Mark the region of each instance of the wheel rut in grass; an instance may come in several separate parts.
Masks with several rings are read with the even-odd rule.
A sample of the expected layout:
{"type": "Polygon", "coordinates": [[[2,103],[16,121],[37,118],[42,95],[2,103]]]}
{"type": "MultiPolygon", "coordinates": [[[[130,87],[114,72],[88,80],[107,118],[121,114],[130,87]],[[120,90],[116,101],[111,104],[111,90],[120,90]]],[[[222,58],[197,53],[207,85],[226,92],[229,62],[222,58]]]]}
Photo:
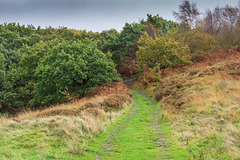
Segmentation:
{"type": "Polygon", "coordinates": [[[129,113],[122,118],[116,123],[111,125],[109,130],[106,131],[103,135],[99,137],[99,142],[97,138],[96,141],[95,146],[92,150],[90,145],[89,150],[90,152],[86,155],[85,159],[93,159],[97,160],[106,159],[163,159],[169,159],[166,153],[166,142],[167,140],[162,137],[164,137],[161,130],[159,111],[156,104],[152,100],[142,93],[137,91],[132,90],[134,101],[133,105],[129,113]]]}
{"type": "MultiPolygon", "coordinates": [[[[104,153],[108,153],[106,154],[112,155],[112,154],[114,151],[113,144],[117,143],[116,135],[120,133],[125,127],[135,113],[136,107],[135,108],[135,104],[134,102],[133,107],[130,112],[127,118],[123,120],[123,122],[119,125],[110,133],[109,134],[107,140],[106,140],[101,148],[101,152],[104,153]]],[[[100,160],[102,159],[102,155],[100,154],[95,156],[95,160],[100,160]]]]}
{"type": "Polygon", "coordinates": [[[170,159],[166,153],[167,145],[167,139],[163,138],[164,134],[162,132],[160,122],[160,115],[158,107],[157,109],[157,104],[150,99],[147,95],[139,91],[135,90],[133,91],[137,92],[145,97],[149,102],[152,107],[152,113],[154,116],[153,124],[149,126],[153,129],[153,134],[157,135],[158,139],[154,141],[157,145],[157,149],[158,147],[160,152],[165,152],[161,154],[164,154],[164,156],[162,156],[158,159],[170,159]],[[163,157],[165,158],[160,158],[163,157]]]}

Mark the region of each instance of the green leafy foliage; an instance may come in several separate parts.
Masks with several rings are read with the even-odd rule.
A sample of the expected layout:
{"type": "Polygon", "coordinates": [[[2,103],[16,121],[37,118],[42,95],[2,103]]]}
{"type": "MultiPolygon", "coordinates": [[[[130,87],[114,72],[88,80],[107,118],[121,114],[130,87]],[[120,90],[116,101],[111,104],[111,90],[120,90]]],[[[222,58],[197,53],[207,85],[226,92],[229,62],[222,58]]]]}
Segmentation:
{"type": "Polygon", "coordinates": [[[93,43],[88,43],[78,42],[71,44],[64,42],[58,45],[50,50],[50,54],[44,57],[36,69],[35,75],[37,80],[35,86],[35,96],[31,103],[32,104],[47,104],[52,102],[66,99],[66,95],[70,94],[77,97],[80,97],[86,92],[93,87],[100,85],[102,83],[106,83],[119,80],[118,75],[115,69],[114,63],[110,59],[110,54],[105,55],[101,51],[97,49],[97,45],[93,43]]]}
{"type": "Polygon", "coordinates": [[[214,15],[209,13],[202,22],[202,26],[194,24],[197,19],[198,11],[195,3],[191,3],[184,1],[180,6],[180,12],[176,14],[189,25],[188,29],[180,27],[178,23],[164,19],[158,15],[147,14],[146,20],[142,20],[138,23],[126,23],[121,32],[114,29],[102,31],[102,33],[83,30],[82,31],[65,28],[66,27],[56,28],[48,27],[44,29],[30,25],[24,26],[14,23],[4,24],[0,25],[0,104],[5,108],[15,108],[22,105],[29,106],[48,105],[52,103],[64,102],[68,100],[70,95],[76,98],[83,96],[86,91],[100,84],[120,80],[116,70],[126,78],[133,77],[140,73],[149,73],[147,77],[148,81],[155,81],[161,77],[161,70],[168,67],[176,67],[190,63],[190,57],[195,62],[203,59],[203,57],[218,47],[217,39],[222,47],[225,42],[220,40],[222,36],[229,41],[228,45],[237,45],[238,39],[238,22],[239,9],[228,6],[219,9],[215,8],[214,15]],[[216,23],[223,22],[220,30],[210,23],[214,16],[222,16],[223,20],[216,19],[216,23]],[[234,24],[230,25],[228,22],[232,16],[234,24]],[[231,39],[235,35],[234,44],[231,39]],[[219,31],[216,35],[212,31],[219,31]],[[224,28],[229,31],[224,33],[224,28]],[[190,9],[189,12],[183,9],[190,9]],[[209,33],[204,33],[206,29],[209,33]],[[197,26],[197,29],[191,29],[197,26]],[[226,38],[229,34],[230,38],[226,38]]]}
{"type": "Polygon", "coordinates": [[[133,24],[126,23],[121,32],[117,41],[118,46],[118,50],[115,50],[117,51],[113,53],[120,55],[120,56],[117,57],[123,57],[127,55],[128,56],[134,58],[136,57],[135,53],[137,50],[137,42],[141,35],[142,35],[144,28],[144,26],[140,24],[136,23],[131,23],[133,24]]]}
{"type": "Polygon", "coordinates": [[[142,24],[146,25],[151,24],[156,28],[163,34],[165,34],[170,30],[174,28],[178,28],[179,27],[178,23],[175,23],[177,22],[167,20],[159,16],[158,14],[154,16],[150,14],[147,14],[147,20],[141,20],[141,24],[142,24]]]}
{"type": "Polygon", "coordinates": [[[5,106],[11,107],[12,110],[12,107],[16,107],[24,105],[23,104],[23,102],[19,100],[19,97],[14,88],[13,84],[9,81],[6,81],[2,83],[0,93],[0,103],[5,106]]]}
{"type": "Polygon", "coordinates": [[[1,52],[0,53],[0,87],[4,81],[5,77],[5,69],[6,65],[5,62],[5,58],[1,52]]]}
{"type": "Polygon", "coordinates": [[[2,55],[5,62],[4,61],[6,69],[7,70],[9,70],[9,67],[14,64],[18,64],[21,58],[22,54],[17,50],[9,50],[5,49],[5,47],[1,45],[0,46],[0,52],[2,55]]]}
{"type": "Polygon", "coordinates": [[[117,38],[119,37],[119,33],[115,30],[106,31],[101,33],[102,34],[91,32],[70,30],[66,28],[55,29],[51,27],[44,29],[38,28],[36,29],[32,26],[21,26],[15,23],[0,25],[0,103],[4,110],[14,110],[21,106],[31,106],[48,105],[55,102],[63,102],[68,100],[69,96],[76,97],[74,98],[82,97],[84,93],[93,87],[106,83],[120,80],[116,70],[109,51],[113,51],[116,47],[117,38]],[[102,53],[99,49],[103,50],[102,53]]]}

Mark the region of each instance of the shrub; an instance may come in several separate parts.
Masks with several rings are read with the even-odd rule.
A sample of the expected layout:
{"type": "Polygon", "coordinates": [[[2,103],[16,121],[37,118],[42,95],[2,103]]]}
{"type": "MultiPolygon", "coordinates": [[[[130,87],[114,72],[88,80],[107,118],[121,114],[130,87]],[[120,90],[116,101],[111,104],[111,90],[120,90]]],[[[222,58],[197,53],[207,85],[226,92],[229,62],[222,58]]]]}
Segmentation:
{"type": "Polygon", "coordinates": [[[203,59],[204,58],[203,56],[208,54],[212,51],[218,47],[218,43],[215,37],[207,33],[202,33],[199,31],[195,29],[188,31],[185,33],[184,34],[185,38],[185,42],[188,46],[190,50],[192,57],[192,61],[199,61],[203,59]]]}
{"type": "Polygon", "coordinates": [[[0,51],[0,87],[4,81],[5,77],[4,79],[5,75],[5,65],[6,67],[5,62],[5,58],[2,54],[0,51]]]}
{"type": "Polygon", "coordinates": [[[160,68],[161,69],[169,67],[174,67],[179,66],[190,63],[189,48],[181,41],[177,41],[167,36],[165,37],[157,37],[154,39],[150,37],[146,33],[139,39],[138,44],[138,48],[140,49],[136,52],[137,56],[137,58],[143,66],[144,65],[145,65],[150,68],[155,68],[158,64],[160,68]]]}
{"type": "Polygon", "coordinates": [[[203,33],[196,29],[194,29],[190,30],[180,31],[176,30],[171,30],[168,34],[168,36],[176,40],[177,41],[182,41],[188,46],[190,50],[190,55],[193,57],[191,58],[193,62],[203,60],[207,54],[208,54],[217,48],[218,48],[219,45],[215,37],[207,33],[203,33]]]}
{"type": "Polygon", "coordinates": [[[78,42],[71,44],[67,42],[63,42],[58,45],[51,50],[49,54],[44,57],[36,69],[35,76],[38,79],[34,87],[35,91],[34,90],[35,96],[31,103],[32,105],[41,104],[48,104],[55,101],[66,100],[66,93],[71,95],[75,97],[82,97],[88,90],[101,84],[120,80],[116,70],[110,54],[104,54],[99,50],[97,49],[97,45],[93,43],[88,43],[78,42]]]}

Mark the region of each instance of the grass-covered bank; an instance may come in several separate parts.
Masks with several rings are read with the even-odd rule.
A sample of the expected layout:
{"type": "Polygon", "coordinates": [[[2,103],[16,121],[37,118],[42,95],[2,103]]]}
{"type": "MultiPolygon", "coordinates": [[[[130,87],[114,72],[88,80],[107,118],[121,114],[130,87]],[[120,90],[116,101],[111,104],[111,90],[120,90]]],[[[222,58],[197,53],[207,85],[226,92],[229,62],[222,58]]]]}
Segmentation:
{"type": "Polygon", "coordinates": [[[131,95],[122,83],[117,83],[108,88],[102,89],[99,94],[92,97],[88,97],[72,103],[56,106],[40,111],[28,111],[13,118],[1,116],[0,119],[0,159],[10,159],[12,160],[27,159],[31,160],[36,159],[78,159],[85,154],[87,145],[91,142],[92,138],[105,131],[106,127],[113,123],[117,119],[128,112],[128,107],[132,101],[131,95]]]}
{"type": "Polygon", "coordinates": [[[239,102],[239,86],[240,88],[239,79],[239,60],[233,60],[219,63],[212,66],[192,68],[184,70],[180,73],[173,73],[166,77],[161,79],[159,83],[150,83],[147,85],[143,85],[138,82],[136,82],[133,86],[146,92],[160,102],[162,110],[162,116],[163,120],[170,122],[174,138],[178,139],[178,143],[181,144],[186,145],[187,152],[189,159],[240,159],[239,137],[240,133],[239,125],[240,121],[239,116],[240,111],[239,102]]]}
{"type": "MultiPolygon", "coordinates": [[[[113,104],[114,98],[119,97],[123,98],[124,93],[92,98],[90,102],[83,100],[84,104],[80,107],[79,103],[64,105],[54,107],[46,110],[34,112],[28,112],[17,117],[11,118],[1,117],[0,122],[1,123],[0,132],[1,136],[0,141],[0,158],[5,159],[78,159],[142,159],[186,159],[187,157],[185,146],[177,144],[177,140],[172,135],[173,130],[170,127],[169,123],[162,120],[161,115],[161,110],[157,104],[141,93],[132,90],[134,103],[130,104],[131,97],[126,98],[121,110],[109,110],[111,106],[105,108],[101,108],[96,104],[104,104],[107,100],[113,104]],[[80,112],[76,112],[82,110],[80,108],[85,108],[80,112]]],[[[125,96],[130,94],[125,92],[125,96]]]]}

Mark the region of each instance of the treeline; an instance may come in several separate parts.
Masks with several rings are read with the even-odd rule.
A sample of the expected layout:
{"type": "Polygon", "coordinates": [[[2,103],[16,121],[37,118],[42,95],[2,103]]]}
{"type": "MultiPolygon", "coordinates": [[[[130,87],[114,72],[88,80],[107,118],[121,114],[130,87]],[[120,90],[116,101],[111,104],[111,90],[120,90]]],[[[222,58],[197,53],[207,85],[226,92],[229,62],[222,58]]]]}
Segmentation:
{"type": "Polygon", "coordinates": [[[240,0],[236,6],[226,5],[222,7],[216,7],[212,10],[208,9],[202,14],[197,7],[197,3],[196,3],[185,0],[180,3],[178,11],[172,11],[178,23],[178,26],[165,32],[165,34],[158,34],[158,28],[155,27],[151,29],[151,34],[148,32],[143,33],[141,37],[138,41],[138,49],[136,53],[136,58],[138,63],[139,79],[144,85],[151,81],[159,81],[163,73],[162,69],[170,67],[177,67],[179,66],[197,62],[208,58],[208,55],[214,51],[221,48],[226,49],[239,46],[240,44],[240,0]]]}
{"type": "MultiPolygon", "coordinates": [[[[104,31],[100,33],[96,32],[91,32],[73,30],[65,28],[59,28],[57,29],[50,27],[43,29],[39,27],[21,25],[14,23],[0,25],[0,107],[2,112],[16,110],[26,107],[38,107],[65,102],[83,97],[86,92],[97,86],[107,83],[117,81],[121,79],[117,69],[121,69],[123,65],[121,60],[123,56],[128,56],[135,60],[136,56],[135,53],[137,50],[137,40],[147,28],[147,21],[143,20],[139,23],[134,23],[130,24],[126,23],[123,29],[120,33],[114,29],[104,31]]],[[[157,27],[161,27],[161,32],[165,33],[172,28],[179,25],[174,22],[165,20],[158,16],[148,15],[148,20],[158,20],[153,24],[157,27]]]]}
{"type": "Polygon", "coordinates": [[[218,6],[213,9],[212,10],[208,9],[203,13],[202,13],[198,10],[197,5],[196,3],[191,3],[188,1],[183,1],[179,6],[179,12],[173,12],[174,16],[178,19],[180,23],[183,27],[187,27],[191,29],[195,28],[202,32],[208,33],[216,38],[218,42],[221,47],[229,47],[239,45],[240,41],[240,36],[239,38],[240,32],[240,0],[237,6],[235,6],[225,5],[224,7],[220,7],[218,6]]]}
{"type": "Polygon", "coordinates": [[[0,26],[0,38],[1,42],[0,49],[0,101],[2,111],[12,109],[17,109],[20,107],[39,106],[55,103],[65,102],[74,98],[80,98],[90,89],[103,83],[107,83],[120,80],[120,78],[115,68],[115,65],[111,58],[111,53],[104,53],[100,50],[98,48],[97,42],[90,39],[91,33],[82,32],[76,33],[65,28],[54,29],[50,27],[45,29],[37,28],[37,29],[32,26],[21,26],[12,22],[11,24],[5,24],[0,26]]]}
{"type": "Polygon", "coordinates": [[[4,24],[0,25],[0,111],[3,112],[10,109],[16,109],[24,107],[37,107],[59,103],[66,102],[70,100],[79,98],[94,87],[107,83],[120,80],[120,76],[127,77],[136,75],[146,83],[149,81],[158,81],[161,77],[161,70],[170,67],[175,67],[199,61],[205,58],[205,55],[218,48],[223,47],[230,47],[239,45],[240,41],[240,32],[239,28],[240,22],[240,11],[239,6],[231,6],[217,7],[212,10],[207,10],[205,14],[200,14],[196,3],[191,3],[186,0],[179,5],[179,11],[173,13],[179,22],[169,21],[157,15],[152,15],[148,14],[146,18],[137,23],[126,23],[121,32],[114,29],[98,32],[92,32],[73,30],[62,27],[57,29],[50,27],[44,29],[30,25],[24,26],[14,23],[4,24]]]}

